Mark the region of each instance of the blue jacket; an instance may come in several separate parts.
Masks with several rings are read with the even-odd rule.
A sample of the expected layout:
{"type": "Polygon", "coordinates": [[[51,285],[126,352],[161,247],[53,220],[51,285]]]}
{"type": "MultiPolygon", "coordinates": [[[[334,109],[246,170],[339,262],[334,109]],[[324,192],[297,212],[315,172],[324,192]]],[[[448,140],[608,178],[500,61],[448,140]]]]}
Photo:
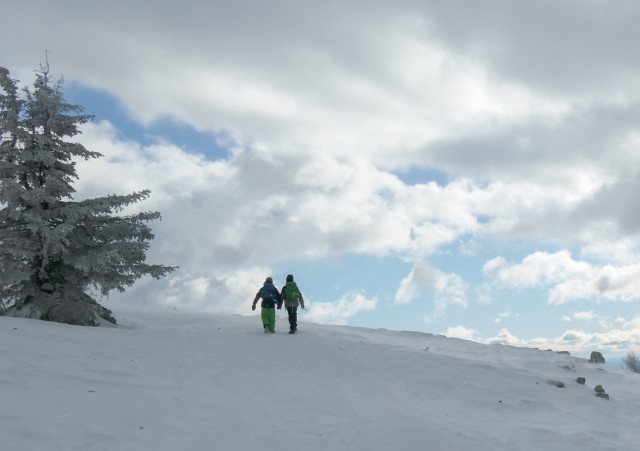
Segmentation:
{"type": "Polygon", "coordinates": [[[280,294],[275,286],[271,283],[265,282],[259,290],[256,295],[254,299],[254,305],[260,297],[262,298],[261,307],[264,308],[273,308],[277,305],[280,309],[282,305],[282,299],[280,294]]]}

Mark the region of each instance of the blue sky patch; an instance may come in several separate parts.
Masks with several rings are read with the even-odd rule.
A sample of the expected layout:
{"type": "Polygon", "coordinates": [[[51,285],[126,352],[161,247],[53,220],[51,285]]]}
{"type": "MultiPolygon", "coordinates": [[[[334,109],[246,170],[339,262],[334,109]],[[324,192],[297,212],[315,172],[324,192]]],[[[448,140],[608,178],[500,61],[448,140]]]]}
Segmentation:
{"type": "Polygon", "coordinates": [[[445,172],[431,168],[427,168],[416,166],[411,167],[403,170],[395,171],[394,174],[407,185],[411,185],[426,184],[430,182],[434,182],[441,186],[447,185],[451,180],[451,176],[445,172]]]}
{"type": "MultiPolygon", "coordinates": [[[[219,143],[217,138],[214,134],[201,132],[186,124],[176,122],[167,117],[155,121],[146,127],[133,119],[123,104],[118,99],[104,91],[88,88],[76,83],[66,83],[64,92],[65,98],[69,103],[79,104],[84,107],[85,113],[95,116],[95,122],[105,120],[113,124],[122,139],[136,141],[143,145],[148,145],[159,141],[163,141],[171,143],[190,153],[205,155],[210,160],[226,159],[230,151],[219,143]]],[[[221,134],[219,138],[225,138],[221,134]]]]}

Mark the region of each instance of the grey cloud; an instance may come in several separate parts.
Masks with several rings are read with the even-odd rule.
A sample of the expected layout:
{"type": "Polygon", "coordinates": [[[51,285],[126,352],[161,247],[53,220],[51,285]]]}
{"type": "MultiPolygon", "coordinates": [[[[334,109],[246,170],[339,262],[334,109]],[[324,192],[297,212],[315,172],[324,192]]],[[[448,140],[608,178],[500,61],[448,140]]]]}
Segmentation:
{"type": "MultiPolygon", "coordinates": [[[[414,164],[414,146],[422,146],[428,134],[414,131],[439,127],[433,124],[441,113],[443,99],[458,95],[454,92],[430,99],[426,84],[407,85],[405,78],[415,68],[399,66],[398,52],[412,54],[407,41],[427,46],[436,43],[447,56],[478,58],[487,69],[492,83],[513,83],[537,93],[541,87],[553,94],[579,93],[578,103],[611,98],[610,90],[620,93],[639,92],[630,74],[637,72],[635,52],[627,43],[639,42],[636,24],[640,7],[631,2],[617,2],[615,8],[600,2],[570,1],[513,2],[504,0],[451,2],[443,1],[294,2],[290,1],[260,2],[191,1],[186,4],[150,1],[89,4],[70,0],[55,2],[29,0],[8,5],[7,16],[29,17],[39,24],[7,48],[5,57],[31,67],[42,59],[45,48],[53,51],[54,67],[65,75],[116,94],[142,122],[167,116],[194,124],[199,130],[229,130],[232,135],[271,144],[272,149],[285,140],[299,152],[310,152],[324,136],[355,135],[336,140],[334,153],[367,155],[383,167],[414,164]],[[217,82],[219,91],[229,91],[227,104],[207,91],[217,82]],[[266,92],[270,100],[257,110],[247,104],[266,92]]],[[[546,163],[545,153],[561,160],[567,149],[558,154],[549,135],[556,127],[548,117],[533,117],[498,131],[460,127],[445,137],[437,156],[445,160],[458,156],[457,146],[475,147],[462,157],[474,163],[485,161],[511,169],[510,161],[538,165],[546,163]]],[[[9,21],[0,32],[3,42],[21,34],[20,21],[9,21]]]]}
{"type": "Polygon", "coordinates": [[[567,332],[561,337],[561,341],[566,342],[577,342],[582,339],[582,337],[572,332],[567,332]]]}
{"type": "Polygon", "coordinates": [[[625,140],[636,132],[640,123],[640,103],[628,106],[606,105],[595,105],[574,110],[560,121],[539,117],[523,123],[484,131],[467,136],[453,137],[424,148],[421,155],[425,164],[449,172],[468,175],[480,179],[538,180],[544,182],[545,177],[556,178],[563,173],[584,169],[595,168],[613,173],[627,170],[630,164],[640,164],[640,158],[633,157],[637,152],[623,145],[625,140]]]}
{"type": "Polygon", "coordinates": [[[53,50],[52,58],[72,77],[81,76],[116,92],[130,83],[144,82],[139,77],[154,77],[141,68],[150,65],[158,78],[172,73],[168,68],[187,65],[219,67],[242,76],[253,75],[312,98],[317,102],[331,99],[330,89],[339,89],[338,77],[350,75],[374,81],[383,90],[402,92],[403,87],[392,66],[399,39],[409,37],[425,44],[438,43],[444,51],[480,59],[499,76],[558,94],[607,90],[633,84],[638,70],[635,43],[640,41],[640,29],[635,26],[640,15],[640,6],[632,0],[610,3],[593,1],[558,1],[516,2],[506,0],[449,2],[440,0],[395,2],[387,0],[347,2],[244,1],[240,2],[192,0],[185,3],[151,1],[90,3],[67,0],[55,2],[28,0],[5,6],[5,17],[28,17],[38,25],[23,34],[20,20],[10,21],[3,26],[4,36],[22,36],[6,48],[5,56],[30,65],[41,60],[45,49],[53,50]]]}
{"type": "Polygon", "coordinates": [[[636,25],[640,16],[640,4],[632,0],[614,2],[571,0],[567,1],[543,0],[534,2],[503,0],[478,2],[471,0],[459,2],[437,0],[422,2],[430,33],[443,41],[446,45],[484,60],[501,76],[559,95],[575,94],[588,95],[592,89],[616,91],[618,84],[639,86],[632,75],[640,70],[635,43],[640,42],[640,29],[636,25]]]}
{"type": "MultiPolygon", "coordinates": [[[[579,246],[592,242],[614,243],[624,239],[631,239],[625,247],[629,253],[638,252],[637,242],[640,237],[640,213],[636,207],[638,194],[640,190],[640,174],[618,175],[613,181],[604,185],[592,195],[573,205],[550,205],[530,215],[523,214],[510,230],[512,239],[534,239],[562,246],[579,246]]],[[[631,167],[638,168],[637,163],[631,167]]]]}
{"type": "Polygon", "coordinates": [[[570,219],[576,224],[589,224],[601,222],[612,224],[616,227],[612,232],[617,232],[623,235],[633,235],[640,236],[640,212],[637,207],[638,195],[640,191],[640,167],[635,163],[636,174],[625,176],[611,184],[605,185],[591,198],[584,201],[570,213],[570,219]]]}

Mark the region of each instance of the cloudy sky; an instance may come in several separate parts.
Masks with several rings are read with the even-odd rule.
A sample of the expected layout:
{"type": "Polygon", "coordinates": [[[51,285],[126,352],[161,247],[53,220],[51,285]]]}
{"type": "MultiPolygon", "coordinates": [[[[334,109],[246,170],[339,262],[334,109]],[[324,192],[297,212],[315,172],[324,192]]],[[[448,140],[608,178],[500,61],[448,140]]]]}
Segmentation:
{"type": "Polygon", "coordinates": [[[255,292],[268,274],[281,284],[288,273],[294,274],[308,302],[304,320],[379,328],[417,330],[476,340],[586,352],[595,349],[621,354],[640,347],[640,212],[635,201],[640,187],[640,64],[636,47],[640,39],[640,4],[634,0],[447,1],[443,0],[293,1],[122,1],[24,0],[3,6],[0,64],[26,85],[47,54],[53,76],[64,76],[66,100],[83,105],[95,118],[78,139],[89,149],[106,157],[80,165],[76,199],[149,188],[153,195],[139,208],[160,210],[163,220],[152,224],[156,236],[149,254],[149,262],[180,266],[178,271],[161,282],[143,280],[126,293],[100,301],[107,307],[121,304],[247,314],[255,292]]]}

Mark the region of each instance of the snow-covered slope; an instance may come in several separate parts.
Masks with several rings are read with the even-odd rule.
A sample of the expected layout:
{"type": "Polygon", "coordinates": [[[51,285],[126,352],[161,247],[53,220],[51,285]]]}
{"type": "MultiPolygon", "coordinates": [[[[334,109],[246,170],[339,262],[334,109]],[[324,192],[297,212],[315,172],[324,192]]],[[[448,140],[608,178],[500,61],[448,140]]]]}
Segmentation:
{"type": "Polygon", "coordinates": [[[420,333],[300,324],[300,334],[263,334],[256,317],[191,315],[173,312],[156,313],[116,312],[122,326],[115,328],[86,328],[14,318],[0,317],[0,448],[4,450],[232,450],[236,451],[395,450],[637,450],[639,441],[640,377],[624,369],[589,364],[584,360],[548,351],[484,345],[420,333]],[[595,396],[594,387],[601,384],[612,399],[606,401],[595,396]],[[574,381],[579,377],[587,378],[584,386],[574,381]],[[555,382],[563,382],[566,388],[557,388],[555,382]]]}

